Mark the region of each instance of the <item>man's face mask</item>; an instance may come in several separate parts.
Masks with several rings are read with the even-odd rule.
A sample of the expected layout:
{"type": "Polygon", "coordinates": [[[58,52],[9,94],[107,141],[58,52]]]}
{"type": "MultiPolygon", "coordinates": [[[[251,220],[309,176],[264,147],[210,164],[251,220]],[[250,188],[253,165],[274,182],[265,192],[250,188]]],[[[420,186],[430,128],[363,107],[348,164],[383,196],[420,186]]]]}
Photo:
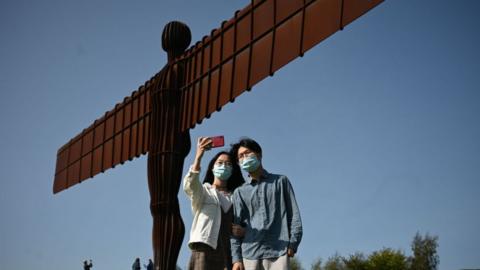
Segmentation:
{"type": "Polygon", "coordinates": [[[240,165],[242,169],[250,173],[256,170],[257,170],[260,165],[260,161],[259,160],[255,154],[251,154],[251,155],[245,157],[241,160],[240,165]]]}

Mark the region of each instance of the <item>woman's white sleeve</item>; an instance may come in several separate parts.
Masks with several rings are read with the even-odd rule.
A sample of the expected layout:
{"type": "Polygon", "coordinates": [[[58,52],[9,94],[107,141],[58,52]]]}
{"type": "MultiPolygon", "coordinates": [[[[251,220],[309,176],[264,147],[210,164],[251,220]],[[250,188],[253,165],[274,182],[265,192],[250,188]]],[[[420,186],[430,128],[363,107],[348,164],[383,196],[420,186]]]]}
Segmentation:
{"type": "Polygon", "coordinates": [[[199,172],[194,171],[190,169],[187,174],[184,178],[183,185],[183,189],[186,194],[190,199],[192,203],[192,210],[195,211],[196,209],[200,209],[202,203],[205,195],[205,191],[203,186],[200,182],[199,177],[199,172]]]}

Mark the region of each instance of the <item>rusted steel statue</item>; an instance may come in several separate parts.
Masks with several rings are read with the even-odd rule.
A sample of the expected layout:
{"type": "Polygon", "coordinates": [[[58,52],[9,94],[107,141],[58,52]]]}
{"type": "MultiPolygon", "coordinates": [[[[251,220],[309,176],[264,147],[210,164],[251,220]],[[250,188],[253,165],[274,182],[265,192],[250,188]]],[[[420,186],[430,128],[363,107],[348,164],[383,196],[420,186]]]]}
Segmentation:
{"type": "Polygon", "coordinates": [[[150,206],[153,219],[153,227],[152,238],[154,250],[154,259],[156,267],[160,269],[175,269],[177,259],[183,239],[185,229],[180,213],[178,198],[178,193],[181,181],[184,160],[190,150],[190,139],[189,130],[182,131],[180,125],[181,109],[181,90],[184,82],[185,70],[184,61],[174,62],[174,59],[182,54],[191,42],[191,32],[185,24],[178,22],[172,22],[166,25],[162,35],[162,46],[168,55],[168,63],[162,70],[156,83],[150,95],[151,99],[150,138],[148,158],[148,182],[151,200],[150,206]]]}
{"type": "Polygon", "coordinates": [[[175,269],[177,259],[184,234],[184,225],[179,212],[178,193],[184,160],[190,149],[189,130],[216,111],[220,111],[222,107],[263,79],[272,75],[279,69],[334,33],[384,1],[382,0],[253,0],[248,6],[236,12],[233,18],[223,22],[219,28],[212,30],[210,34],[185,51],[189,45],[191,37],[188,27],[181,22],[171,22],[166,25],[162,35],[162,46],[168,55],[168,62],[165,67],[137,90],[58,150],[53,192],[57,193],[109,169],[148,152],[148,182],[151,200],[150,206],[153,219],[153,233],[152,237],[155,269],[175,269]]]}

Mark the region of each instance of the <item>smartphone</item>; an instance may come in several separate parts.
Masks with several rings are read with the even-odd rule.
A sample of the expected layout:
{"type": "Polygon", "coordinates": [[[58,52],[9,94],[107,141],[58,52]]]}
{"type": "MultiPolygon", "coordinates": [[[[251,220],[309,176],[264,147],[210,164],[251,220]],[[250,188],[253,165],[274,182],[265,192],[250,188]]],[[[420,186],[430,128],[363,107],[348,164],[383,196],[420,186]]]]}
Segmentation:
{"type": "Polygon", "coordinates": [[[217,147],[221,147],[224,146],[224,136],[214,136],[209,138],[213,141],[212,142],[211,147],[213,148],[217,147]]]}

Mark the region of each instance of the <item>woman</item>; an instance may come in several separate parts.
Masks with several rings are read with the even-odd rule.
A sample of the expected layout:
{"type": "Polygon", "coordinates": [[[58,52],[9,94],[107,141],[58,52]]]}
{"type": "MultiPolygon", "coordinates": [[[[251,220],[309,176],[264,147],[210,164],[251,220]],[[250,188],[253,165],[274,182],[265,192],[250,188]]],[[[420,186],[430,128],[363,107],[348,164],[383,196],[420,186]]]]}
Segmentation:
{"type": "Polygon", "coordinates": [[[197,144],[197,148],[194,162],[184,179],[183,188],[190,200],[194,217],[190,235],[189,246],[192,251],[192,255],[188,267],[189,270],[202,270],[231,269],[230,235],[232,216],[232,208],[231,195],[235,188],[245,183],[238,164],[232,162],[233,160],[228,152],[222,151],[216,154],[210,162],[206,171],[204,180],[202,185],[199,179],[200,167],[201,160],[205,151],[211,148],[212,139],[205,137],[199,137],[197,144]]]}

